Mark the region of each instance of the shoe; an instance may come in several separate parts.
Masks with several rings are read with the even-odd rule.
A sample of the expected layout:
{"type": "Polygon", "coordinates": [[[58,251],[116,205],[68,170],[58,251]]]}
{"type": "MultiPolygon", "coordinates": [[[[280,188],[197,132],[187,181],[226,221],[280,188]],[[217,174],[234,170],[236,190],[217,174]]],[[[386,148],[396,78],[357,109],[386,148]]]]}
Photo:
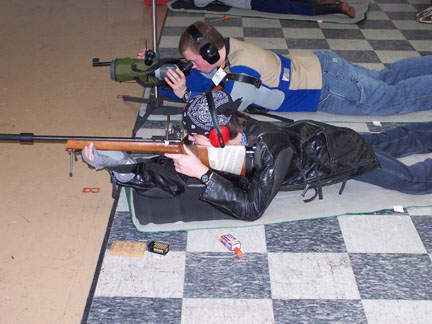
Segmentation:
{"type": "Polygon", "coordinates": [[[432,24],[432,11],[429,15],[423,16],[417,19],[418,22],[429,24],[432,24]]]}
{"type": "Polygon", "coordinates": [[[313,6],[314,14],[317,15],[340,13],[344,14],[350,17],[351,18],[355,18],[355,9],[347,3],[346,2],[324,3],[329,0],[325,0],[323,1],[318,3],[313,6]]]}
{"type": "Polygon", "coordinates": [[[420,11],[416,14],[416,18],[418,19],[422,17],[427,16],[432,14],[432,6],[430,6],[420,11]]]}
{"type": "Polygon", "coordinates": [[[348,3],[344,2],[342,2],[340,6],[341,6],[341,8],[342,12],[351,18],[355,18],[355,11],[354,7],[350,6],[348,3]]]}

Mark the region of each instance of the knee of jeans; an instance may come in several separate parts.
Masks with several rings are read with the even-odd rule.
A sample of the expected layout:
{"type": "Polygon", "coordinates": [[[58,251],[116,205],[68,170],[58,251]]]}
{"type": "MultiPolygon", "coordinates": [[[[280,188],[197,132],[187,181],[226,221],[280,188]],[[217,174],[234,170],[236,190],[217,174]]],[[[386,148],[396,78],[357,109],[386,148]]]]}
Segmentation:
{"type": "Polygon", "coordinates": [[[324,104],[328,99],[329,101],[330,95],[330,93],[328,89],[327,88],[323,88],[321,91],[321,97],[320,95],[319,105],[322,104],[324,104]]]}

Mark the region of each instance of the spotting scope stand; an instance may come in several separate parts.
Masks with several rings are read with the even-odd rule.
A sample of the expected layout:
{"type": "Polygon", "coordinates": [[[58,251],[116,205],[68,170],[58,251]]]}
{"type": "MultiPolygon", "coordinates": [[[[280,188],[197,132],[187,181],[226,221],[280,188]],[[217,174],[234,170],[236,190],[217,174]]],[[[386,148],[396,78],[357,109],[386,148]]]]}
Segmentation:
{"type": "MultiPolygon", "coordinates": [[[[168,121],[171,115],[181,115],[184,107],[184,103],[179,105],[180,101],[175,101],[171,99],[164,98],[159,94],[159,90],[157,86],[154,86],[151,92],[147,87],[144,91],[143,98],[138,98],[127,96],[123,96],[123,100],[141,103],[140,109],[131,135],[135,137],[140,128],[141,129],[151,114],[155,114],[166,115],[168,121]],[[144,112],[143,106],[146,105],[144,112]],[[171,101],[171,105],[165,103],[169,103],[171,101]]],[[[157,56],[157,27],[156,4],[156,0],[152,0],[152,29],[153,51],[155,56],[157,56]]]]}
{"type": "Polygon", "coordinates": [[[168,86],[162,81],[163,75],[159,75],[162,71],[175,66],[179,68],[187,75],[192,67],[192,63],[185,61],[180,63],[179,59],[167,59],[159,60],[153,65],[153,61],[154,57],[147,62],[147,55],[144,63],[141,59],[116,59],[112,61],[101,62],[98,58],[92,58],[92,67],[110,67],[111,79],[119,82],[132,81],[132,80],[142,86],[144,90],[142,97],[134,97],[126,95],[119,96],[125,101],[141,103],[133,130],[132,135],[134,138],[152,113],[168,116],[172,115],[178,115],[182,113],[184,107],[184,103],[178,100],[171,99],[158,94],[159,86],[168,86]],[[122,70],[127,65],[127,74],[122,70]],[[159,76],[154,76],[157,71],[159,76]]]}
{"type": "MultiPolygon", "coordinates": [[[[159,92],[159,87],[161,84],[157,85],[153,82],[147,83],[137,76],[134,81],[144,87],[143,97],[134,97],[126,95],[117,96],[125,101],[141,103],[132,133],[132,137],[136,137],[137,133],[152,114],[166,115],[168,120],[170,115],[181,115],[184,108],[183,102],[162,96],[159,92]]],[[[111,78],[122,83],[126,80],[117,79],[118,66],[122,64],[130,64],[128,72],[132,74],[137,73],[144,73],[147,71],[145,66],[152,66],[153,60],[156,59],[159,64],[175,65],[183,71],[187,75],[192,67],[191,63],[184,60],[174,59],[160,59],[157,52],[156,17],[156,0],[152,0],[153,50],[146,50],[144,61],[137,62],[124,60],[137,60],[133,59],[120,59],[112,61],[99,61],[99,58],[92,58],[92,67],[105,67],[110,66],[111,78]]],[[[159,80],[163,80],[163,76],[155,77],[159,80]]],[[[147,49],[147,40],[145,45],[147,49]]]]}

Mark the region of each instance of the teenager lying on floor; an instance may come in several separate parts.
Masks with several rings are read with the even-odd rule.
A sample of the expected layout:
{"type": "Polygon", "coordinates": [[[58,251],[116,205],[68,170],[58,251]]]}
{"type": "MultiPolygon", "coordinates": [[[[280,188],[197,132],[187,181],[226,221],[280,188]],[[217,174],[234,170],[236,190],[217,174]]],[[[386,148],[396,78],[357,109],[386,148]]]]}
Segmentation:
{"type": "MultiPolygon", "coordinates": [[[[182,56],[193,64],[192,72],[186,77],[180,69],[167,71],[165,80],[173,91],[161,89],[161,94],[185,102],[216,85],[223,85],[223,89],[234,99],[243,98],[239,111],[243,111],[251,105],[268,110],[292,112],[297,111],[320,111],[328,113],[351,115],[392,115],[432,109],[432,55],[408,58],[390,64],[380,71],[372,70],[350,63],[332,51],[317,51],[313,53],[282,55],[233,38],[224,38],[213,26],[198,20],[184,31],[179,42],[179,49],[182,56]]],[[[138,53],[138,58],[144,58],[144,49],[138,53]]]]}
{"type": "Polygon", "coordinates": [[[250,9],[258,11],[273,13],[284,14],[313,15],[318,15],[340,13],[347,15],[351,18],[355,18],[355,9],[348,4],[348,3],[337,0],[325,0],[321,1],[307,0],[220,0],[216,1],[212,0],[193,0],[195,7],[205,7],[210,4],[215,3],[219,3],[236,8],[243,9],[250,9]]]}
{"type": "MultiPolygon", "coordinates": [[[[279,190],[297,186],[301,189],[317,186],[319,192],[320,186],[327,182],[342,183],[351,178],[386,188],[410,194],[425,194],[432,193],[432,158],[408,167],[397,159],[412,154],[432,152],[432,123],[415,123],[377,134],[360,134],[350,129],[306,120],[278,126],[270,122],[259,121],[237,112],[240,100],[233,101],[225,91],[209,91],[196,97],[184,108],[183,123],[189,139],[196,144],[206,146],[242,145],[255,147],[252,172],[245,176],[218,171],[207,167],[185,146],[185,154],[165,154],[173,163],[173,169],[182,176],[199,179],[204,185],[199,199],[225,213],[242,220],[252,221],[260,218],[279,190]],[[315,137],[312,141],[308,140],[317,128],[321,134],[315,137]],[[228,133],[223,136],[218,136],[218,129],[224,133],[225,126],[228,133]]],[[[122,152],[95,151],[93,144],[89,144],[82,150],[83,160],[96,169],[109,168],[138,162],[132,157],[122,152]]],[[[114,173],[119,183],[128,186],[148,188],[148,181],[156,181],[161,187],[176,186],[170,179],[161,177],[149,177],[148,166],[136,169],[141,171],[134,173],[114,173]]]]}

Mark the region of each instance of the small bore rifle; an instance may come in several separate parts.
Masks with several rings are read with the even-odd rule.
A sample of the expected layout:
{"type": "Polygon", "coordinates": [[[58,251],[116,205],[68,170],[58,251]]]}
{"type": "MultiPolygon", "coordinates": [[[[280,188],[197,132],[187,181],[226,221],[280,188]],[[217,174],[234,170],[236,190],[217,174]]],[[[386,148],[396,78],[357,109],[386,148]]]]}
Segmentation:
{"type": "MultiPolygon", "coordinates": [[[[69,175],[72,176],[72,171],[73,159],[77,160],[76,153],[81,150],[90,143],[94,143],[94,147],[99,150],[119,151],[141,153],[167,153],[184,154],[183,145],[187,145],[182,140],[161,140],[137,138],[119,137],[99,137],[65,136],[35,135],[32,133],[22,133],[18,134],[0,134],[0,142],[18,142],[22,144],[31,144],[35,142],[66,142],[66,149],[70,154],[70,170],[69,175]]],[[[211,148],[206,146],[196,145],[188,145],[188,146],[201,161],[205,165],[214,169],[244,175],[248,174],[252,170],[254,149],[238,145],[226,146],[227,150],[220,148],[211,148]],[[231,162],[228,160],[239,159],[239,153],[242,160],[241,169],[237,167],[238,172],[233,172],[231,162]],[[217,161],[222,159],[226,162],[217,161]],[[237,157],[233,156],[237,153],[237,157]]]]}

